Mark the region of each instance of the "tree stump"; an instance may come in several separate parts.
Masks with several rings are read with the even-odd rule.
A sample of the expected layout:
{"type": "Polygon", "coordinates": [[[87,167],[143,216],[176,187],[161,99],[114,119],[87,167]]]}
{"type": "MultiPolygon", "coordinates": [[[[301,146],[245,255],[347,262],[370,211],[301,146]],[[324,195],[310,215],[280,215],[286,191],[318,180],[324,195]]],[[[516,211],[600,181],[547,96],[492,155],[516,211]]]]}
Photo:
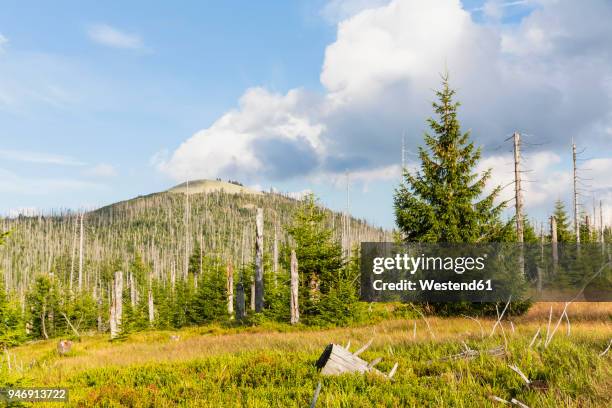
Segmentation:
{"type": "Polygon", "coordinates": [[[341,346],[336,344],[329,344],[325,349],[316,364],[321,371],[321,375],[333,375],[345,373],[356,372],[363,373],[369,371],[368,362],[360,358],[341,346]]]}
{"type": "Polygon", "coordinates": [[[57,345],[57,349],[59,356],[63,356],[71,351],[72,345],[72,341],[68,340],[60,340],[57,345]]]}
{"type": "Polygon", "coordinates": [[[382,358],[378,358],[369,363],[357,356],[371,345],[371,341],[356,352],[352,353],[346,348],[336,344],[329,344],[326,348],[318,360],[316,365],[322,375],[337,375],[345,373],[365,373],[370,372],[378,374],[390,379],[393,377],[397,369],[397,362],[387,375],[373,367],[380,362],[382,358]]]}

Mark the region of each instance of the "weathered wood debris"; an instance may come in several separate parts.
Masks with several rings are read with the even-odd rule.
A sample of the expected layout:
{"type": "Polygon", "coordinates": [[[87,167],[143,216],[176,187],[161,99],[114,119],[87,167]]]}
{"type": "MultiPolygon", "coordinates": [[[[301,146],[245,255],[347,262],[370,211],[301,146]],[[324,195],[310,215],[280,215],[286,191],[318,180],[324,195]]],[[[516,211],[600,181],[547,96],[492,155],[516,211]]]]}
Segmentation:
{"type": "Polygon", "coordinates": [[[69,340],[60,340],[57,345],[57,348],[58,354],[62,356],[70,352],[72,347],[73,342],[69,340]]]}
{"type": "Polygon", "coordinates": [[[374,368],[383,358],[377,358],[369,363],[358,356],[372,344],[372,339],[368,343],[354,353],[350,352],[349,348],[350,342],[346,347],[336,344],[329,344],[324,351],[318,360],[316,365],[322,375],[336,375],[346,373],[363,373],[372,372],[388,378],[392,378],[397,370],[398,364],[397,362],[388,374],[384,373],[374,368]]]}
{"type": "Polygon", "coordinates": [[[472,359],[481,355],[482,354],[487,354],[491,356],[501,357],[506,355],[505,348],[501,346],[486,350],[474,350],[470,348],[464,343],[463,344],[464,348],[463,352],[441,358],[436,360],[431,360],[427,363],[431,363],[435,361],[452,361],[462,359],[472,359]]]}

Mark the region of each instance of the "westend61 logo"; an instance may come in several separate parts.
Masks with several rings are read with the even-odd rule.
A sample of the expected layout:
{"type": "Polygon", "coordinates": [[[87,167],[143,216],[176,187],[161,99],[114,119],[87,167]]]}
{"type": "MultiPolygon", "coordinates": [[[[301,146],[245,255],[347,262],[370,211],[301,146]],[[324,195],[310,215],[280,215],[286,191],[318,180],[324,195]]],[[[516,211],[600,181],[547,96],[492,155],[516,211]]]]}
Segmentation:
{"type": "Polygon", "coordinates": [[[390,270],[403,270],[413,275],[419,270],[432,271],[452,271],[458,274],[462,274],[467,271],[477,270],[482,271],[485,267],[485,261],[487,254],[476,257],[456,257],[426,256],[423,254],[417,257],[411,256],[407,253],[401,254],[397,253],[394,257],[377,257],[373,259],[373,263],[372,272],[378,275],[390,270]]]}
{"type": "Polygon", "coordinates": [[[480,302],[491,302],[506,301],[511,297],[515,300],[567,301],[571,300],[592,301],[612,301],[612,263],[609,259],[612,249],[600,244],[562,245],[499,243],[484,244],[372,243],[361,243],[361,299],[365,301],[480,302]]]}

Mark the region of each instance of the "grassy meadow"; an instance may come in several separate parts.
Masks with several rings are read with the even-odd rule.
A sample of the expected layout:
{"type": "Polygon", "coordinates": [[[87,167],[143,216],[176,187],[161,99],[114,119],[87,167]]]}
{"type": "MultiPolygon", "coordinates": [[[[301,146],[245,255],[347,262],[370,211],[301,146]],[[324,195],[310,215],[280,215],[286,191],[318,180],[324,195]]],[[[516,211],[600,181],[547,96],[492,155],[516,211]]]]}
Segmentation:
{"type": "MultiPolygon", "coordinates": [[[[612,375],[611,352],[601,356],[612,336],[612,304],[573,304],[567,309],[571,324],[569,334],[565,319],[561,322],[548,346],[544,346],[550,306],[554,309],[549,333],[555,329],[563,304],[535,304],[526,316],[507,320],[490,336],[495,321],[490,319],[448,318],[427,317],[431,331],[421,317],[387,319],[358,327],[323,329],[293,327],[275,324],[244,328],[207,326],[171,331],[150,331],[130,335],[126,340],[111,342],[103,335],[83,336],[68,355],[61,357],[56,352],[56,340],[35,342],[8,350],[12,366],[9,372],[5,354],[2,361],[0,379],[10,385],[68,387],[70,394],[69,406],[201,407],[308,407],[318,383],[323,382],[317,407],[420,406],[502,406],[490,398],[494,396],[510,401],[513,397],[531,407],[603,407],[612,405],[612,375]],[[374,374],[321,377],[314,365],[325,346],[331,342],[344,345],[350,340],[352,352],[373,338],[372,346],[360,356],[368,361],[383,357],[377,368],[387,373],[396,361],[400,365],[392,381],[374,374]],[[438,360],[463,351],[466,346],[474,350],[486,350],[498,346],[506,347],[505,357],[482,355],[474,359],[438,360]],[[508,365],[517,365],[538,387],[529,387],[508,365]],[[529,347],[539,327],[541,335],[529,347]]],[[[53,403],[36,405],[58,406],[53,403]]]]}

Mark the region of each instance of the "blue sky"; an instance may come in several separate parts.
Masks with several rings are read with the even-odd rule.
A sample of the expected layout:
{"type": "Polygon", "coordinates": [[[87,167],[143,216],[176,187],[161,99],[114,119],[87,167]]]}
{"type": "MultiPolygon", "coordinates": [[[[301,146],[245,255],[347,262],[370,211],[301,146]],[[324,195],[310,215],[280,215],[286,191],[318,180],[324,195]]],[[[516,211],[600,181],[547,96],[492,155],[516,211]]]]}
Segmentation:
{"type": "MultiPolygon", "coordinates": [[[[188,178],[220,177],[242,180],[245,184],[291,192],[312,190],[330,207],[341,210],[345,204],[345,170],[351,174],[351,213],[387,227],[393,226],[392,193],[398,181],[401,135],[406,134],[408,150],[414,151],[421,140],[438,72],[448,65],[464,105],[464,124],[484,147],[486,164],[503,169],[509,147],[503,140],[515,129],[527,132],[526,164],[547,184],[527,193],[528,211],[543,220],[555,195],[569,203],[567,188],[560,182],[567,174],[567,146],[571,137],[590,149],[587,159],[595,159],[595,180],[584,196],[609,199],[610,188],[602,175],[611,169],[609,142],[612,138],[610,85],[607,16],[612,15],[610,3],[593,1],[580,12],[602,21],[582,24],[569,2],[533,1],[470,1],[357,0],[305,1],[283,2],[180,2],[180,6],[159,2],[3,2],[0,26],[0,212],[6,215],[25,209],[89,208],[165,189],[188,178]],[[565,21],[568,32],[553,31],[559,21],[565,21]]],[[[503,183],[507,175],[502,171],[493,181],[503,183]]]]}

